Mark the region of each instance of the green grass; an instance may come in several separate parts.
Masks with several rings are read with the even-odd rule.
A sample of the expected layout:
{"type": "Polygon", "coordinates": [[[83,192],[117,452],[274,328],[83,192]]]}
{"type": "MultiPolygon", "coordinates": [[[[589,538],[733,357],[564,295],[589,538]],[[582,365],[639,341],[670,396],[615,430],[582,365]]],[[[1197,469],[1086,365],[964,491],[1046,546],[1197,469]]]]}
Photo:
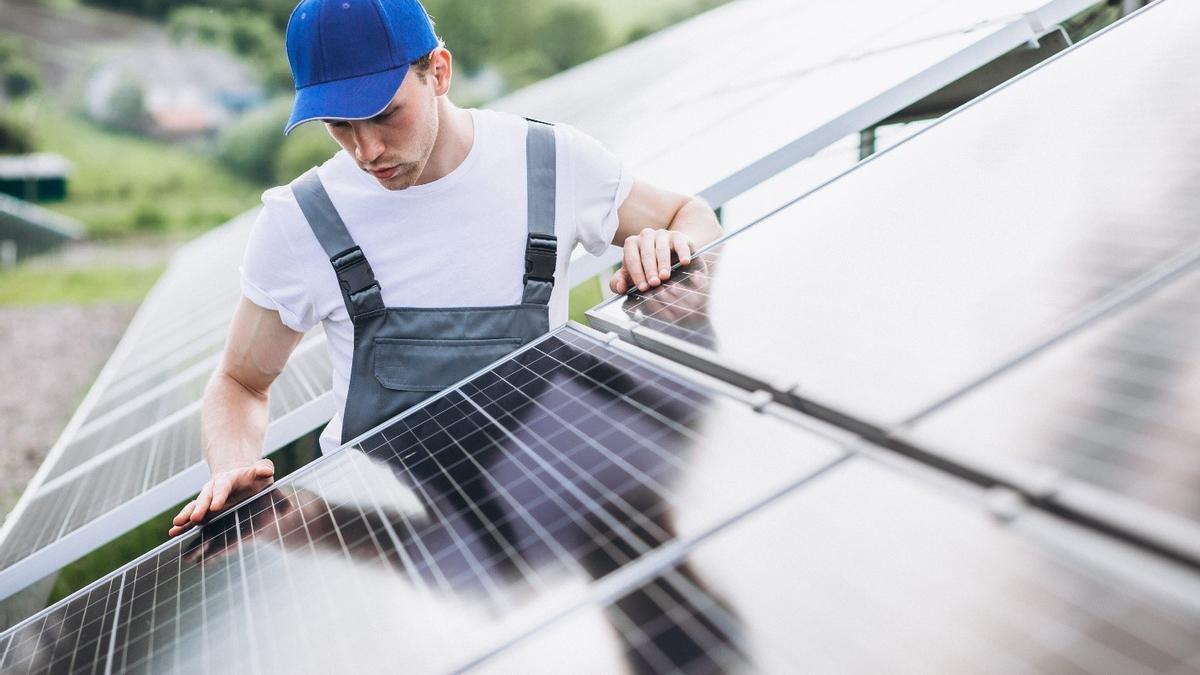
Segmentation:
{"type": "Polygon", "coordinates": [[[601,283],[607,283],[607,275],[603,275],[571,289],[569,300],[569,319],[584,324],[588,323],[585,312],[598,304],[604,299],[601,283]]]}
{"type": "Polygon", "coordinates": [[[80,304],[92,304],[102,302],[139,303],[162,273],[162,267],[140,268],[101,267],[97,268],[54,268],[22,265],[8,271],[0,271],[0,306],[71,303],[80,304]]]}
{"type": "Polygon", "coordinates": [[[255,205],[263,188],[232,174],[200,149],[169,144],[105,130],[77,114],[57,107],[47,98],[35,97],[17,106],[17,113],[32,123],[38,151],[55,152],[68,158],[75,166],[68,183],[68,199],[62,203],[44,205],[86,223],[90,236],[104,237],[147,232],[199,232],[225,222],[255,205]]]}

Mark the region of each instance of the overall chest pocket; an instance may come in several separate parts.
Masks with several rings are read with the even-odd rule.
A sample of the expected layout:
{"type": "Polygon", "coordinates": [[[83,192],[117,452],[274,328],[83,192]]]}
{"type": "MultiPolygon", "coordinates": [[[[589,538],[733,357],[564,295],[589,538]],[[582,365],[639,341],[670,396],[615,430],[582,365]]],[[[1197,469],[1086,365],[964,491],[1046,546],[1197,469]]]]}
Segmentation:
{"type": "Polygon", "coordinates": [[[394,338],[375,338],[374,343],[373,368],[376,379],[385,388],[398,391],[433,392],[442,390],[514,351],[523,341],[519,338],[504,338],[445,340],[394,338]]]}

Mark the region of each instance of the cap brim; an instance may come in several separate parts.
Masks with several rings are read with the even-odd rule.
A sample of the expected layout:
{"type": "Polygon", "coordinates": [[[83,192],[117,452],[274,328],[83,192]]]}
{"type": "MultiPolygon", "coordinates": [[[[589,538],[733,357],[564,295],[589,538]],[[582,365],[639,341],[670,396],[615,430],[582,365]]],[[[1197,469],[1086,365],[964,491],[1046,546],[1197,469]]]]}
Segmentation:
{"type": "Polygon", "coordinates": [[[382,112],[395,96],[409,69],[407,64],[400,67],[367,75],[328,82],[309,86],[298,90],[292,112],[283,132],[288,135],[296,126],[309,121],[321,119],[353,120],[370,118],[382,112]]]}

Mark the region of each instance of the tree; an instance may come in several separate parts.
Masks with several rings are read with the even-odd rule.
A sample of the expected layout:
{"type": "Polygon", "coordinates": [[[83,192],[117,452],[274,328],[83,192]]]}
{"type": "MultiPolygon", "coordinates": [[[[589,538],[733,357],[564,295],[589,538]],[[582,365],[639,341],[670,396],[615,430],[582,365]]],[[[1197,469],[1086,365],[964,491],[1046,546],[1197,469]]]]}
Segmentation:
{"type": "Polygon", "coordinates": [[[602,54],[608,41],[603,21],[598,12],[590,6],[580,5],[571,3],[558,5],[549,10],[541,23],[538,45],[558,70],[564,70],[602,54]]]}
{"type": "Polygon", "coordinates": [[[144,92],[140,84],[129,80],[124,80],[116,86],[107,101],[103,118],[105,124],[115,129],[133,133],[142,134],[146,132],[150,124],[150,117],[144,103],[144,92]]]}
{"type": "Polygon", "coordinates": [[[22,98],[31,94],[40,88],[40,78],[37,70],[30,62],[19,60],[8,65],[3,75],[3,88],[8,97],[15,99],[22,98]]]}

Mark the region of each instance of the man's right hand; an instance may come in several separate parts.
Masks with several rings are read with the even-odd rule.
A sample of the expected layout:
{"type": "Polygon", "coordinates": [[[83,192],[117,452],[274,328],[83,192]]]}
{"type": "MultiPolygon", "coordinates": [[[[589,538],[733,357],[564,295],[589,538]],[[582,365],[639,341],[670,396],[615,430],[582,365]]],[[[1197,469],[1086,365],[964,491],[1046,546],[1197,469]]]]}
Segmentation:
{"type": "Polygon", "coordinates": [[[169,531],[169,536],[178,536],[204,521],[207,516],[220,512],[228,505],[238,503],[261,491],[273,483],[274,475],[274,467],[271,460],[263,458],[250,465],[217,472],[211,478],[202,488],[197,498],[187,504],[173,520],[173,525],[169,531]]]}

